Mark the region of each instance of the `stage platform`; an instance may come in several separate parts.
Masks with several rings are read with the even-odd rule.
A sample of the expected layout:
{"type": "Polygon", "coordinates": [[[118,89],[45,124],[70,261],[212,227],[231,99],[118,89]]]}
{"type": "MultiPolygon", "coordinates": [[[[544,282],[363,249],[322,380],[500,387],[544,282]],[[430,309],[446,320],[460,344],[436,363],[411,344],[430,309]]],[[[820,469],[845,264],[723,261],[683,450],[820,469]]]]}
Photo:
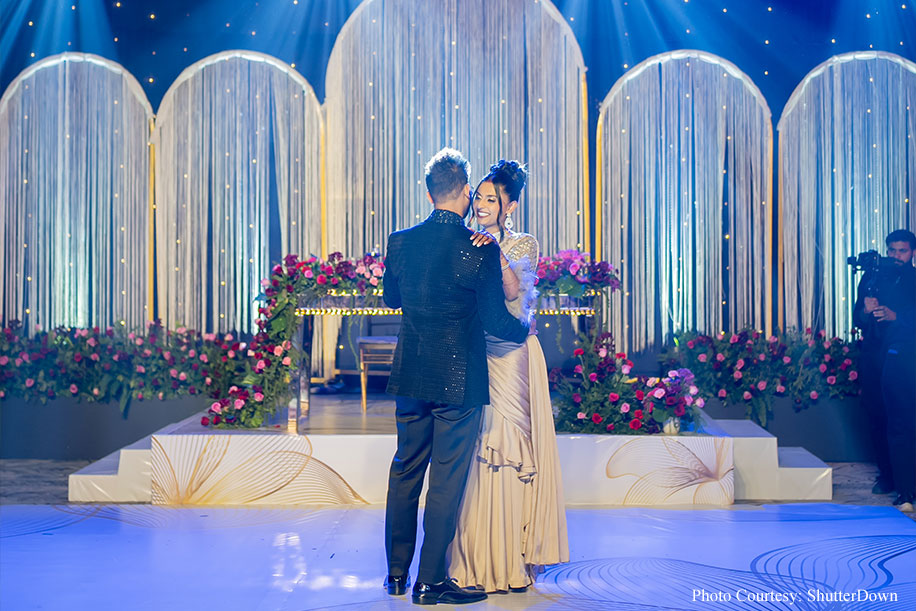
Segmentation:
{"type": "MultiPolygon", "coordinates": [[[[371,395],[365,414],[360,407],[359,394],[313,395],[310,412],[300,418],[298,435],[271,429],[248,431],[214,431],[200,427],[198,415],[169,426],[70,475],[69,498],[70,502],[199,505],[247,505],[371,504],[385,502],[387,471],[396,446],[394,403],[387,395],[371,395]]],[[[557,435],[566,499],[568,506],[659,505],[728,505],[736,501],[811,501],[832,499],[831,468],[802,448],[778,448],[777,439],[755,424],[744,420],[705,420],[703,424],[704,435],[657,436],[557,435]]]]}
{"type": "MultiPolygon", "coordinates": [[[[119,610],[202,609],[296,611],[319,609],[387,610],[412,608],[409,597],[389,597],[381,587],[385,573],[384,510],[381,506],[345,506],[321,508],[207,507],[166,507],[150,505],[74,505],[66,506],[0,506],[0,609],[70,609],[119,610]]],[[[613,609],[635,611],[813,610],[902,611],[916,608],[916,524],[894,508],[811,503],[699,510],[648,508],[568,508],[571,563],[549,568],[526,593],[497,595],[466,609],[613,609]],[[795,595],[795,600],[773,600],[774,594],[795,595]]],[[[416,558],[410,576],[416,577],[416,558]]]]}

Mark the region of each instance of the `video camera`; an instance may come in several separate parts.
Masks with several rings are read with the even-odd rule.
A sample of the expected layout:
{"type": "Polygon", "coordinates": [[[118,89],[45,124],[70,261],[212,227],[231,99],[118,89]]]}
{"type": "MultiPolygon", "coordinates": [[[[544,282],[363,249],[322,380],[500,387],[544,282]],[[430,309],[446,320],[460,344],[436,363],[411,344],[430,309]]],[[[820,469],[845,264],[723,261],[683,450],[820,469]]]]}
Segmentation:
{"type": "Polygon", "coordinates": [[[896,272],[897,267],[894,259],[890,257],[883,257],[875,250],[869,250],[847,258],[847,263],[852,267],[852,272],[864,271],[865,275],[862,287],[864,296],[871,297],[877,296],[879,280],[883,277],[890,276],[896,272]]]}

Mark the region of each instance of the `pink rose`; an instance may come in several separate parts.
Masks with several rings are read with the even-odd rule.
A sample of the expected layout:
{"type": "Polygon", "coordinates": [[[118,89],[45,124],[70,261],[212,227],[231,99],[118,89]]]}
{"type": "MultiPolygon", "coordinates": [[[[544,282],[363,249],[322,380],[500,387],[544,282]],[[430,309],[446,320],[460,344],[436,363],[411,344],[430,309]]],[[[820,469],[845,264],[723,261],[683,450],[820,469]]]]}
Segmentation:
{"type": "Polygon", "coordinates": [[[90,355],[90,359],[97,362],[100,361],[100,358],[99,354],[95,353],[94,353],[90,355]]]}
{"type": "Polygon", "coordinates": [[[160,391],[157,395],[158,399],[160,400],[164,400],[164,392],[160,391]]]}
{"type": "Polygon", "coordinates": [[[757,385],[758,390],[762,391],[765,390],[767,385],[766,381],[759,381],[757,385]]]}
{"type": "Polygon", "coordinates": [[[825,354],[824,357],[824,362],[829,362],[831,361],[831,357],[829,354],[825,354]]]}
{"type": "Polygon", "coordinates": [[[196,355],[197,354],[195,350],[193,349],[191,349],[188,353],[189,357],[194,358],[196,355]]]}
{"type": "Polygon", "coordinates": [[[826,372],[827,371],[827,367],[826,365],[822,363],[819,367],[819,371],[822,373],[826,372]]]}
{"type": "Polygon", "coordinates": [[[142,365],[137,365],[136,368],[136,372],[139,373],[145,373],[145,367],[142,365]]]}
{"type": "Polygon", "coordinates": [[[178,373],[177,369],[173,369],[175,368],[171,369],[170,368],[170,373],[171,377],[175,378],[178,377],[178,373]]]}
{"type": "Polygon", "coordinates": [[[170,351],[164,351],[162,354],[163,358],[168,361],[169,360],[171,360],[171,355],[170,351]]]}
{"type": "Polygon", "coordinates": [[[811,391],[809,394],[810,398],[813,400],[817,400],[818,398],[818,393],[815,391],[811,391]]]}
{"type": "Polygon", "coordinates": [[[581,365],[576,365],[574,368],[574,373],[579,374],[580,374],[584,371],[583,370],[581,365]]]}
{"type": "Polygon", "coordinates": [[[97,388],[93,388],[92,393],[95,396],[99,396],[100,392],[99,388],[95,387],[97,388]]]}
{"type": "Polygon", "coordinates": [[[621,414],[622,413],[627,413],[630,411],[630,407],[631,407],[629,403],[623,403],[620,407],[621,414]]]}
{"type": "Polygon", "coordinates": [[[0,365],[7,365],[9,361],[9,358],[5,355],[1,356],[0,357],[0,365]]]}
{"type": "Polygon", "coordinates": [[[204,363],[208,363],[208,358],[207,354],[203,353],[199,356],[200,361],[201,361],[204,363]]]}
{"type": "Polygon", "coordinates": [[[734,344],[738,342],[739,341],[739,337],[738,336],[733,334],[729,340],[731,344],[734,344]]]}
{"type": "Polygon", "coordinates": [[[303,275],[307,278],[311,279],[312,277],[313,279],[314,275],[311,269],[306,269],[303,275]]]}
{"type": "Polygon", "coordinates": [[[697,408],[703,408],[705,405],[705,400],[702,398],[698,398],[695,403],[697,408]]]}
{"type": "Polygon", "coordinates": [[[702,353],[697,356],[699,362],[704,363],[707,361],[707,355],[706,353],[702,353]]]}
{"type": "Polygon", "coordinates": [[[858,376],[857,371],[850,371],[848,377],[850,381],[852,381],[856,380],[858,376]]]}
{"type": "Polygon", "coordinates": [[[205,385],[209,385],[212,384],[212,380],[210,377],[206,377],[205,380],[205,385]]]}
{"type": "Polygon", "coordinates": [[[785,387],[781,385],[777,385],[776,390],[777,393],[784,393],[786,389],[785,387]]]}
{"type": "Polygon", "coordinates": [[[607,357],[607,352],[606,348],[600,348],[598,352],[598,356],[603,359],[607,357]]]}
{"type": "Polygon", "coordinates": [[[651,394],[656,398],[660,398],[664,397],[665,393],[665,389],[660,387],[654,390],[651,394]]]}
{"type": "Polygon", "coordinates": [[[721,398],[725,398],[727,395],[727,393],[725,389],[720,389],[717,394],[718,397],[721,398]]]}
{"type": "Polygon", "coordinates": [[[829,385],[834,385],[836,382],[836,377],[834,376],[828,376],[826,380],[829,385]]]}
{"type": "Polygon", "coordinates": [[[744,391],[743,396],[744,400],[750,400],[752,397],[751,393],[748,391],[744,391]]]}
{"type": "Polygon", "coordinates": [[[244,407],[245,403],[246,402],[242,399],[236,399],[233,405],[236,410],[239,410],[244,407]]]}
{"type": "Polygon", "coordinates": [[[631,366],[629,365],[623,365],[621,368],[621,372],[625,375],[629,374],[631,370],[631,366]]]}
{"type": "Polygon", "coordinates": [[[695,386],[691,385],[688,389],[689,394],[692,395],[696,395],[698,392],[698,388],[695,386]]]}
{"type": "Polygon", "coordinates": [[[687,346],[689,349],[693,349],[695,346],[695,342],[692,340],[691,340],[687,342],[687,346]]]}
{"type": "Polygon", "coordinates": [[[814,347],[815,343],[814,340],[809,340],[808,342],[808,346],[810,347],[814,347]]]}
{"type": "Polygon", "coordinates": [[[292,361],[291,362],[291,358],[288,356],[287,356],[282,359],[282,365],[286,366],[290,366],[292,361]]]}
{"type": "Polygon", "coordinates": [[[78,392],[78,388],[75,384],[71,384],[69,388],[70,392],[73,394],[77,394],[78,392]]]}
{"type": "Polygon", "coordinates": [[[261,392],[256,392],[255,394],[254,392],[254,397],[255,401],[259,402],[263,401],[264,396],[261,392]]]}
{"type": "Polygon", "coordinates": [[[27,378],[25,382],[25,384],[27,388],[31,388],[34,385],[35,381],[35,380],[31,378],[27,378]]]}
{"type": "Polygon", "coordinates": [[[745,363],[745,361],[744,360],[739,358],[737,362],[736,363],[736,369],[740,370],[741,369],[744,367],[745,363]]]}
{"type": "Polygon", "coordinates": [[[15,360],[15,364],[17,367],[22,365],[23,361],[21,358],[16,358],[15,360]]]}
{"type": "Polygon", "coordinates": [[[740,380],[743,376],[743,374],[739,371],[735,371],[733,375],[733,378],[736,380],[740,380]]]}
{"type": "Polygon", "coordinates": [[[283,351],[282,347],[278,345],[274,347],[273,352],[275,356],[281,356],[283,352],[283,351]]]}
{"type": "Polygon", "coordinates": [[[762,362],[763,360],[764,362],[766,358],[764,354],[762,353],[761,352],[758,356],[758,360],[762,362]]]}
{"type": "Polygon", "coordinates": [[[142,337],[138,337],[135,341],[135,345],[139,346],[143,345],[144,341],[142,337]]]}
{"type": "Polygon", "coordinates": [[[373,286],[378,286],[379,282],[379,280],[377,277],[373,276],[369,281],[369,283],[373,286]]]}
{"type": "Polygon", "coordinates": [[[98,341],[93,337],[89,339],[87,343],[91,346],[94,347],[98,344],[98,341]]]}
{"type": "Polygon", "coordinates": [[[220,402],[216,401],[217,402],[212,403],[209,410],[210,411],[214,413],[220,414],[222,410],[222,406],[221,406],[220,402]]]}
{"type": "Polygon", "coordinates": [[[583,412],[578,412],[577,415],[577,419],[583,420],[587,418],[587,415],[583,412]]]}
{"type": "Polygon", "coordinates": [[[724,355],[721,353],[717,353],[716,358],[717,361],[720,362],[724,361],[725,359],[724,355]]]}
{"type": "Polygon", "coordinates": [[[784,356],[782,360],[784,364],[790,364],[792,359],[788,356],[784,356]]]}
{"type": "Polygon", "coordinates": [[[137,397],[137,399],[142,401],[144,398],[144,396],[142,392],[138,392],[137,397]]]}
{"type": "Polygon", "coordinates": [[[264,360],[259,360],[256,364],[256,369],[262,369],[266,368],[266,364],[264,360]]]}
{"type": "Polygon", "coordinates": [[[227,354],[229,358],[233,358],[236,356],[236,352],[233,350],[229,350],[227,353],[227,354]]]}
{"type": "Polygon", "coordinates": [[[184,381],[187,379],[187,375],[183,372],[181,372],[178,377],[179,380],[184,381]]]}

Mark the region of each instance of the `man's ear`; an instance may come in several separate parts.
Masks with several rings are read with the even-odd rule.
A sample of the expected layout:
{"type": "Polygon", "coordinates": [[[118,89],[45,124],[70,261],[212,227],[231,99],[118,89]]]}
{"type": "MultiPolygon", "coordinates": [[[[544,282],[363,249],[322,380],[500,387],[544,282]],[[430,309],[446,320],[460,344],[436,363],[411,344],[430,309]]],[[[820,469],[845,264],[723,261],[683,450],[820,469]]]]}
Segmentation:
{"type": "Polygon", "coordinates": [[[466,197],[470,198],[471,188],[469,184],[466,184],[463,191],[465,197],[466,197]]]}
{"type": "Polygon", "coordinates": [[[432,197],[430,193],[428,191],[427,194],[427,198],[430,203],[430,204],[434,205],[434,202],[432,197]]]}

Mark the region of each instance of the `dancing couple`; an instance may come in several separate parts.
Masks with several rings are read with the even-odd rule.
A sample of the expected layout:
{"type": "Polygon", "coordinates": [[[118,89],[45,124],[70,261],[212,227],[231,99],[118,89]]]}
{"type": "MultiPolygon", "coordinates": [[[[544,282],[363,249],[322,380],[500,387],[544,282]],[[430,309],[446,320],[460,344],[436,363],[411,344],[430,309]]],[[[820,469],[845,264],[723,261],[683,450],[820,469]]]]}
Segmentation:
{"type": "Polygon", "coordinates": [[[513,232],[511,218],[527,179],[526,169],[515,162],[499,161],[471,194],[468,161],[455,149],[443,149],[426,164],[427,196],[435,209],[424,222],[388,237],[383,299],[389,307],[402,308],[403,315],[388,391],[396,396],[397,450],[390,469],[385,533],[388,573],[386,584],[389,595],[404,595],[410,584],[408,573],[416,545],[419,498],[428,466],[429,482],[423,521],[424,536],[412,599],[417,604],[461,604],[484,600],[489,592],[525,591],[542,566],[568,561],[566,520],[545,360],[534,330],[535,282],[539,243],[531,235],[513,232]],[[481,231],[473,232],[463,222],[470,207],[481,231]]]}

